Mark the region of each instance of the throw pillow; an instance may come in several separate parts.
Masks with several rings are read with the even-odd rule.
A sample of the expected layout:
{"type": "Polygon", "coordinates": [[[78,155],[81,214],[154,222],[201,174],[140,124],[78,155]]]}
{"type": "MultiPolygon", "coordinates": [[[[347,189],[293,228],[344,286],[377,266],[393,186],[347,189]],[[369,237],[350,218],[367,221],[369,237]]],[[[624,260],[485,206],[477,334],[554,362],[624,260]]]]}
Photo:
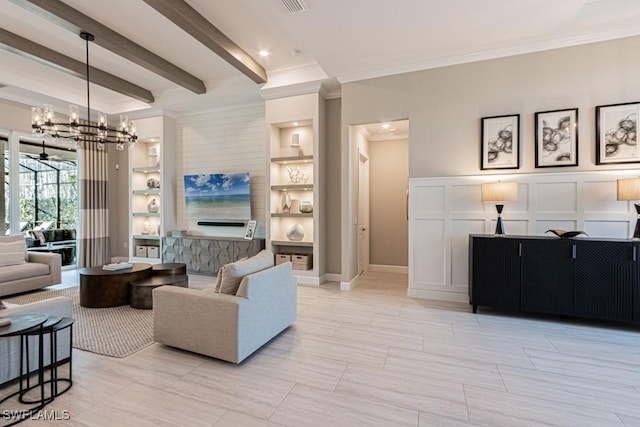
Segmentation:
{"type": "Polygon", "coordinates": [[[14,236],[6,236],[0,237],[0,266],[21,264],[26,262],[27,256],[26,246],[24,236],[20,235],[14,236]]]}
{"type": "Polygon", "coordinates": [[[242,279],[245,276],[265,269],[274,266],[274,257],[272,252],[268,250],[262,250],[261,252],[253,257],[223,266],[221,270],[221,283],[219,292],[227,294],[235,295],[242,279]]]}
{"type": "Polygon", "coordinates": [[[1,299],[0,302],[0,310],[7,308],[5,304],[1,299]]]}
{"type": "MultiPolygon", "coordinates": [[[[222,272],[225,266],[223,265],[224,266],[220,267],[217,275],[215,287],[215,292],[220,293],[221,293],[222,276],[222,272]]],[[[242,261],[248,259],[248,257],[244,257],[240,259],[235,262],[242,261]]]]}
{"type": "Polygon", "coordinates": [[[215,286],[215,292],[220,292],[220,289],[222,281],[222,271],[224,267],[223,265],[221,268],[220,266],[217,276],[215,286]]]}

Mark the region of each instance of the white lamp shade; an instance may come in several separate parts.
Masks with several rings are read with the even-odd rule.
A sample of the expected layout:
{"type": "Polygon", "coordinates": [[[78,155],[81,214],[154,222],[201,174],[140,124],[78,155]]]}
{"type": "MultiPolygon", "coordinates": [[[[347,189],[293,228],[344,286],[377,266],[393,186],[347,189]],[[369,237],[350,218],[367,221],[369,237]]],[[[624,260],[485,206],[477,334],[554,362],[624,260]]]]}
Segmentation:
{"type": "Polygon", "coordinates": [[[640,200],[640,178],[627,178],[623,179],[617,179],[617,200],[640,200]]]}
{"type": "Polygon", "coordinates": [[[518,197],[518,184],[514,182],[495,182],[491,183],[485,183],[481,184],[481,198],[482,202],[503,202],[516,201],[518,197]]]}

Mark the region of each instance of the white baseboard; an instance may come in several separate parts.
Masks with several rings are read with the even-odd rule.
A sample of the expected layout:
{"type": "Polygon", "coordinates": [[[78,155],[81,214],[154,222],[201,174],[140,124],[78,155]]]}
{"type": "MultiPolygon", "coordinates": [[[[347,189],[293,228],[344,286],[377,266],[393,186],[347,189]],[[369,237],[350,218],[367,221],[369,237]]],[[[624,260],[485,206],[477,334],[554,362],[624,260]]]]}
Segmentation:
{"type": "Polygon", "coordinates": [[[320,278],[316,277],[302,276],[298,275],[296,276],[297,280],[297,284],[303,286],[319,286],[320,284],[320,278]]]}
{"type": "Polygon", "coordinates": [[[327,273],[322,276],[321,277],[321,283],[328,282],[341,282],[341,274],[331,273],[327,273]]]}
{"type": "Polygon", "coordinates": [[[343,291],[350,291],[354,289],[357,286],[358,276],[352,279],[353,280],[347,282],[341,281],[340,284],[340,290],[343,291]]]}
{"type": "Polygon", "coordinates": [[[404,274],[408,274],[408,266],[382,265],[370,264],[368,267],[368,271],[373,272],[382,272],[391,273],[404,274]]]}
{"type": "Polygon", "coordinates": [[[412,289],[408,289],[407,294],[409,297],[416,298],[444,301],[469,303],[469,297],[466,293],[447,292],[431,290],[412,289]]]}

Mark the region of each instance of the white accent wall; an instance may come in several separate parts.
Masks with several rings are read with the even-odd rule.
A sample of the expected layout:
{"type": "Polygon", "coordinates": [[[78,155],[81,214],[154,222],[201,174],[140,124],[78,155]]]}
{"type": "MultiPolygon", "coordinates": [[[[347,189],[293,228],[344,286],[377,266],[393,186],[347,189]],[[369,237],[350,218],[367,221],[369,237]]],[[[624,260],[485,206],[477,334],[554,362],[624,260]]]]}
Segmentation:
{"type": "Polygon", "coordinates": [[[250,172],[251,206],[252,218],[258,220],[258,228],[255,237],[265,237],[266,211],[266,160],[265,116],[264,103],[210,111],[179,117],[177,121],[176,196],[177,226],[179,230],[188,230],[190,234],[243,237],[245,228],[197,226],[198,218],[187,218],[185,205],[183,175],[200,174],[242,172],[250,172]]]}
{"type": "Polygon", "coordinates": [[[631,202],[616,201],[616,178],[638,176],[638,169],[630,170],[572,173],[524,174],[497,176],[488,175],[435,178],[410,178],[409,273],[409,296],[452,301],[468,302],[468,269],[469,261],[468,246],[469,234],[495,233],[497,212],[494,204],[482,204],[480,196],[480,185],[484,182],[494,182],[499,179],[518,183],[518,201],[505,204],[503,218],[506,233],[512,235],[544,235],[548,229],[583,230],[591,237],[626,238],[633,234],[636,218],[635,208],[631,202]]]}

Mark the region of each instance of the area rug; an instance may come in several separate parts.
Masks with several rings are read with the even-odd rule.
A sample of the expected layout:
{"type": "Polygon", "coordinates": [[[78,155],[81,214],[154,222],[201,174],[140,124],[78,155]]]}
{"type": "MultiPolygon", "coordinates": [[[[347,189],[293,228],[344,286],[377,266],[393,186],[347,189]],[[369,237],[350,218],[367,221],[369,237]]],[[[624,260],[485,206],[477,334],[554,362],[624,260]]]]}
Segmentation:
{"type": "Polygon", "coordinates": [[[6,299],[9,303],[22,304],[63,296],[71,298],[73,302],[73,314],[75,321],[73,329],[73,347],[80,349],[112,357],[122,358],[134,353],[152,344],[153,316],[153,311],[134,309],[128,306],[123,306],[108,308],[89,308],[81,307],[79,303],[79,287],[73,287],[58,290],[37,292],[6,299]]]}

